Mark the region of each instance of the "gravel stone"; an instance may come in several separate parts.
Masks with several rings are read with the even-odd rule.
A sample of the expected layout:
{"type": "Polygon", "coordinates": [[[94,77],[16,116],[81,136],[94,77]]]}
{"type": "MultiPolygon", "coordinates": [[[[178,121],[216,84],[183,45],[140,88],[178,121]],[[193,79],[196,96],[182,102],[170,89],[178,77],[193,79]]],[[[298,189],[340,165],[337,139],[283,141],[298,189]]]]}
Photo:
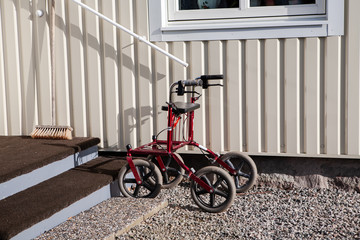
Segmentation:
{"type": "Polygon", "coordinates": [[[360,240],[360,194],[355,191],[347,191],[339,189],[293,188],[287,190],[262,187],[255,187],[244,194],[238,194],[232,206],[224,213],[213,214],[202,211],[193,201],[190,194],[189,182],[185,181],[173,189],[162,189],[160,195],[154,199],[112,198],[80,214],[42,235],[38,239],[116,239],[120,240],[135,239],[246,239],[355,239],[360,240]],[[159,201],[167,201],[168,206],[162,209],[156,214],[145,219],[141,218],[151,205],[156,206],[159,201]],[[122,226],[123,222],[133,221],[140,218],[140,222],[129,230],[122,226]],[[129,231],[124,233],[124,229],[129,231]]]}
{"type": "Polygon", "coordinates": [[[183,183],[174,189],[162,190],[161,197],[167,198],[169,203],[168,207],[163,209],[157,214],[136,226],[123,235],[117,237],[122,240],[131,239],[301,239],[360,239],[360,194],[356,192],[347,192],[343,190],[335,189],[298,189],[286,190],[266,188],[255,188],[244,194],[238,194],[234,203],[225,213],[213,214],[202,211],[196,206],[191,198],[188,183],[183,183]]]}

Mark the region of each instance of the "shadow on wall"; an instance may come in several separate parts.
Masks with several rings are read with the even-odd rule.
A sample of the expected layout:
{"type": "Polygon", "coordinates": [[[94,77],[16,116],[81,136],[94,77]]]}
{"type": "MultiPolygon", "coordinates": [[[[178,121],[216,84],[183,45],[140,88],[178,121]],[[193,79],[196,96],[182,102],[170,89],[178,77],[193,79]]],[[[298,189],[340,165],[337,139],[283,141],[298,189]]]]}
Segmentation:
{"type": "MultiPolygon", "coordinates": [[[[104,57],[111,59],[115,62],[117,62],[119,68],[123,66],[128,69],[133,70],[135,64],[134,59],[130,57],[126,54],[121,54],[121,61],[119,58],[119,53],[127,48],[135,45],[135,43],[130,44],[120,49],[116,50],[114,46],[107,43],[103,43],[104,45],[104,57]],[[120,61],[121,66],[119,66],[119,61],[120,61]]],[[[87,33],[86,38],[87,36],[87,42],[89,47],[95,50],[100,51],[100,49],[101,44],[99,39],[91,34],[87,33]]],[[[75,38],[82,42],[84,41],[84,37],[82,31],[77,25],[71,24],[70,31],[70,35],[75,38]]],[[[151,71],[149,67],[140,63],[139,68],[139,75],[145,79],[152,81],[152,79],[148,77],[151,76],[151,71]]],[[[65,23],[63,21],[59,16],[57,19],[57,27],[62,29],[65,23]]],[[[165,74],[157,73],[156,78],[158,81],[164,78],[165,74]]],[[[100,61],[105,61],[102,57],[100,61]]],[[[99,51],[99,57],[101,55],[99,51]]],[[[135,60],[137,57],[135,55],[135,60]]]]}
{"type": "MultiPolygon", "coordinates": [[[[116,39],[114,45],[113,45],[100,40],[103,39],[85,31],[75,24],[72,24],[68,18],[66,23],[60,16],[56,16],[56,23],[57,29],[63,30],[67,37],[76,39],[81,42],[84,49],[84,56],[87,56],[88,49],[91,49],[97,52],[100,57],[99,61],[103,63],[107,60],[112,60],[116,64],[118,75],[117,81],[119,82],[120,95],[123,95],[123,92],[127,91],[125,85],[128,79],[123,79],[122,73],[122,69],[127,69],[133,72],[136,83],[136,88],[140,87],[139,79],[147,81],[151,83],[162,80],[167,76],[159,72],[152,74],[151,66],[146,65],[139,63],[137,66],[138,59],[141,53],[137,53],[135,39],[129,44],[125,46],[119,47],[119,41],[120,41],[118,33],[116,35],[116,39]],[[132,46],[133,49],[134,57],[128,55],[127,53],[132,46]]],[[[117,129],[118,139],[118,143],[114,144],[111,146],[107,146],[107,139],[103,140],[107,148],[119,148],[123,149],[125,145],[131,142],[130,140],[135,136],[136,138],[136,128],[145,124],[153,116],[152,109],[148,106],[140,107],[140,109],[129,108],[125,109],[123,105],[123,100],[119,99],[121,106],[121,112],[117,120],[118,126],[121,126],[117,129]],[[136,118],[140,116],[140,122],[137,123],[136,118]]],[[[68,77],[70,82],[78,80],[72,78],[75,74],[71,73],[71,71],[83,71],[85,76],[88,69],[86,69],[87,65],[85,64],[83,69],[79,68],[69,67],[68,77]]],[[[106,77],[105,69],[100,69],[102,77],[101,83],[104,88],[106,77]]],[[[66,44],[68,48],[67,51],[71,51],[71,42],[69,39],[66,44]]],[[[106,34],[105,29],[100,23],[98,28],[104,30],[99,32],[105,34],[106,34]]],[[[71,114],[71,125],[74,125],[74,121],[77,121],[73,117],[74,114],[71,114]]],[[[111,109],[113,106],[106,106],[105,109],[111,109]]],[[[87,106],[87,110],[91,108],[91,106],[87,106]]],[[[71,107],[72,112],[76,110],[71,107]]],[[[103,64],[99,64],[100,67],[105,65],[103,64]]],[[[72,86],[70,83],[69,85],[70,89],[72,86]]],[[[71,95],[69,99],[73,100],[71,95]]],[[[72,64],[70,60],[68,64],[72,64]]],[[[71,88],[69,92],[73,92],[71,88]]],[[[89,93],[85,93],[85,95],[89,95],[89,93]]],[[[149,99],[151,102],[153,99],[149,99]]]]}
{"type": "MultiPolygon", "coordinates": [[[[150,106],[142,106],[141,105],[139,115],[135,108],[129,108],[122,111],[118,116],[118,124],[119,128],[117,133],[119,137],[119,140],[117,146],[111,146],[107,148],[119,148],[125,150],[125,146],[130,143],[131,145],[134,137],[138,138],[140,134],[138,131],[140,131],[141,126],[147,126],[154,127],[149,123],[151,118],[154,116],[154,108],[150,106]]],[[[141,139],[138,139],[137,145],[141,139]]],[[[148,136],[150,140],[152,136],[148,136]]],[[[153,132],[150,129],[149,132],[153,132]]],[[[145,144],[143,141],[141,144],[145,144]]]]}

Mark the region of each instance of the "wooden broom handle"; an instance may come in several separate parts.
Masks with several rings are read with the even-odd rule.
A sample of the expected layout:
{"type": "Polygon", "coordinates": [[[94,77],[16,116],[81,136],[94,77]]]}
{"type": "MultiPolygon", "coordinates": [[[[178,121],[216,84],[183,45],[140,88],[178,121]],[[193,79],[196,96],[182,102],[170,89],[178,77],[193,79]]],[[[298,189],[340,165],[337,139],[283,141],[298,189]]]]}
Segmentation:
{"type": "Polygon", "coordinates": [[[56,17],[55,10],[55,0],[48,0],[51,2],[50,11],[50,42],[51,62],[51,117],[52,125],[56,124],[55,114],[56,108],[56,95],[55,90],[56,92],[55,81],[55,77],[56,79],[55,72],[55,15],[56,17]]]}

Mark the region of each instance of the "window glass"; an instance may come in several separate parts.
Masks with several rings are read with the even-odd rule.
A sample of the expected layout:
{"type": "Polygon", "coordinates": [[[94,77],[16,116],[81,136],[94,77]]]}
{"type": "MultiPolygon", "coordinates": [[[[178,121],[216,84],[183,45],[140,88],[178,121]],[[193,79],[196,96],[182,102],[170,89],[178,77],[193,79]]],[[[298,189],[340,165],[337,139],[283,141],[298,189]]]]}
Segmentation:
{"type": "Polygon", "coordinates": [[[289,5],[308,4],[315,4],[315,1],[317,0],[250,0],[250,5],[251,7],[264,6],[268,6],[285,5],[289,5]]]}
{"type": "MultiPolygon", "coordinates": [[[[180,10],[203,9],[226,8],[239,8],[239,0],[179,0],[179,8],[180,10]]],[[[317,0],[250,0],[250,6],[252,7],[267,6],[288,5],[311,4],[315,4],[317,0]]]]}
{"type": "Polygon", "coordinates": [[[200,9],[204,9],[223,8],[239,8],[239,0],[179,0],[179,5],[180,3],[179,9],[182,10],[200,9]]]}

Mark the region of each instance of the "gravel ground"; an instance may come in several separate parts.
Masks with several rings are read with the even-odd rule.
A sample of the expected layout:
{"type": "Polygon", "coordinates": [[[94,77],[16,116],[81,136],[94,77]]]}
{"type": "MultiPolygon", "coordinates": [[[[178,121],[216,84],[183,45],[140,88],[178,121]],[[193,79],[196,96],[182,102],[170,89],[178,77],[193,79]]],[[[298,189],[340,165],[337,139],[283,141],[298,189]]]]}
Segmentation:
{"type": "Polygon", "coordinates": [[[355,192],[347,192],[336,189],[299,189],[287,190],[258,188],[237,196],[233,205],[226,212],[218,214],[211,214],[201,211],[195,204],[191,198],[187,182],[171,190],[162,190],[160,196],[168,199],[169,206],[141,224],[136,226],[117,239],[360,239],[360,194],[355,192]]]}

